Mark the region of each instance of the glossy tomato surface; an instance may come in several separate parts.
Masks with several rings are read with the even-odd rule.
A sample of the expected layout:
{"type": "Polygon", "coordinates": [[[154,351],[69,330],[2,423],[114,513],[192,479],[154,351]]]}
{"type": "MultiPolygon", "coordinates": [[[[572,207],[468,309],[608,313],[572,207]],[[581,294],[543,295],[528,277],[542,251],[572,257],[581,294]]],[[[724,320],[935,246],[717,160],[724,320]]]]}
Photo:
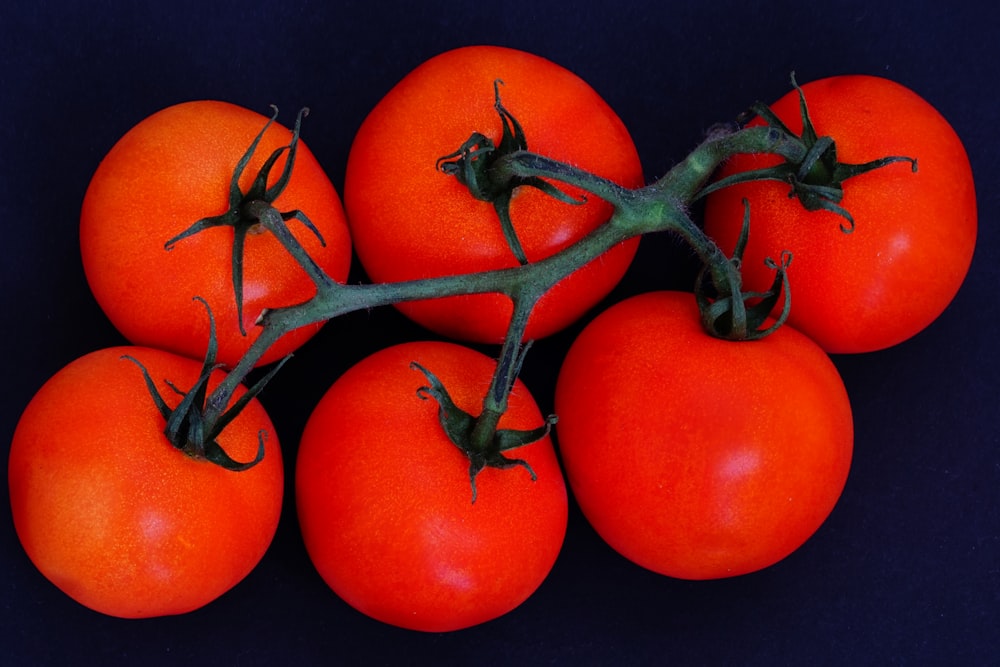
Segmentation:
{"type": "MultiPolygon", "coordinates": [[[[840,162],[862,163],[888,156],[908,156],[918,161],[916,174],[908,162],[898,162],[846,180],[841,204],[855,219],[852,233],[840,231],[845,218],[828,211],[810,212],[788,194],[789,184],[766,180],[727,188],[709,195],[705,210],[705,230],[729,253],[734,248],[742,226],[744,197],[750,203],[750,233],[743,264],[745,282],[753,289],[767,288],[773,275],[763,261],[791,250],[794,259],[789,271],[792,299],[789,322],[833,353],[858,353],[884,349],[908,339],[932,323],[950,303],[963,282],[972,261],[977,237],[977,203],[971,167],[962,142],[948,122],[931,104],[906,87],[881,77],[849,75],[816,80],[802,86],[815,131],[833,137],[840,162]]],[[[797,134],[802,128],[798,94],[792,91],[772,105],[773,112],[797,134]]],[[[722,168],[720,177],[777,163],[771,156],[737,155],[722,168]]]]}
{"type": "MultiPolygon", "coordinates": [[[[434,632],[454,630],[482,623],[515,609],[537,589],[553,566],[567,529],[567,491],[549,437],[508,452],[508,456],[526,460],[538,479],[521,466],[508,469],[486,468],[476,478],[477,496],[473,503],[468,459],[446,436],[438,418],[438,403],[418,396],[418,389],[427,385],[426,376],[409,365],[415,361],[440,379],[459,408],[477,415],[496,363],[486,355],[450,342],[411,342],[384,349],[359,362],[336,381],[316,407],[305,428],[296,463],[296,502],[303,538],[312,563],[332,590],[354,608],[380,621],[410,629],[434,632]]],[[[527,388],[518,380],[499,428],[535,429],[544,421],[527,388]]]]}
{"type": "MultiPolygon", "coordinates": [[[[163,434],[165,422],[148,394],[140,368],[122,356],[128,354],[144,365],[171,407],[180,400],[165,383],[167,379],[182,389],[194,384],[202,367],[198,362],[162,351],[128,346],[100,349],[74,361],[55,374],[33,397],[20,419],[10,448],[8,474],[11,508],[17,534],[30,559],[46,578],[79,603],[107,615],[134,618],[182,614],[206,605],[239,583],[260,561],[275,534],[282,504],[283,464],[278,439],[267,413],[255,398],[221,434],[217,442],[235,461],[252,461],[257,454],[261,432],[266,435],[264,459],[244,472],[233,472],[203,460],[196,460],[172,446],[163,434]]],[[[224,373],[216,370],[208,386],[218,384],[224,373]]]]}
{"type": "Polygon", "coordinates": [[[561,369],[556,387],[557,440],[571,489],[588,521],[611,547],[639,565],[662,574],[685,579],[708,579],[740,575],[772,565],[797,549],[817,530],[836,504],[848,476],[853,446],[852,412],[843,383],[827,355],[811,340],[787,326],[760,341],[736,343],[709,337],[702,329],[693,295],[677,292],[652,292],[620,301],[589,323],[571,347],[561,369]]]}
{"type": "MultiPolygon", "coordinates": [[[[498,80],[503,105],[523,127],[529,150],[568,163],[632,188],[643,184],[643,172],[632,140],[622,121],[601,97],[578,76],[549,60],[515,49],[477,45],[451,50],[425,61],[393,87],[364,120],[350,148],[343,195],[355,246],[363,268],[374,282],[390,282],[503,268],[517,265],[492,204],[475,199],[462,183],[436,168],[438,159],[455,151],[476,131],[499,143],[502,125],[494,105],[494,82],[498,80]]],[[[611,206],[595,197],[580,205],[564,203],[532,187],[518,187],[511,203],[511,221],[529,262],[552,255],[587,234],[611,216],[611,206]]],[[[557,284],[538,304],[528,324],[527,338],[538,339],[564,328],[593,306],[618,283],[636,253],[638,238],[616,247],[557,284]]],[[[397,304],[401,312],[428,329],[454,338],[478,342],[501,342],[512,312],[506,296],[487,294],[397,304]]],[[[580,190],[559,186],[575,198],[583,197],[580,190]]]]}
{"type": "MultiPolygon", "coordinates": [[[[232,275],[233,227],[214,227],[180,240],[168,252],[164,245],[199,220],[224,213],[229,205],[230,183],[237,164],[268,121],[268,117],[227,102],[203,100],[174,105],[149,116],[126,133],[101,161],[88,187],[81,211],[80,243],[86,277],[96,299],[115,327],[132,343],[173,351],[199,360],[204,357],[210,332],[201,305],[192,301],[197,296],[207,300],[218,323],[219,361],[232,367],[259,334],[255,324],[264,309],[298,304],[316,294],[313,282],[272,234],[254,230],[246,235],[243,264],[243,335],[239,327],[232,275]]],[[[299,221],[289,221],[290,230],[321,268],[334,280],[345,281],[350,266],[351,244],[340,198],[309,148],[300,140],[290,181],[273,205],[280,211],[300,210],[312,221],[326,245],[299,221]]],[[[289,144],[293,133],[275,122],[266,132],[238,182],[245,193],[267,158],[276,149],[289,144]]],[[[317,324],[288,333],[261,358],[261,365],[278,359],[300,346],[320,328],[317,324]]],[[[275,184],[285,163],[287,152],[276,161],[268,183],[275,184]]]]}

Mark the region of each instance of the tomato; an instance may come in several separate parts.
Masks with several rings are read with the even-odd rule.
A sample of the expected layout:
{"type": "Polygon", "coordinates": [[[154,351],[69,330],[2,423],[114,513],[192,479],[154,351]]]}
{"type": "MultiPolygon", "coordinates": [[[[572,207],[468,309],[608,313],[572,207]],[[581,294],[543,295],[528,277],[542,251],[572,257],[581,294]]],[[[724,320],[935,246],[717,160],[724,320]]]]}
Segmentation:
{"type": "MultiPolygon", "coordinates": [[[[924,329],[942,313],[962,285],[972,259],[977,233],[977,206],[971,169],[964,147],[952,127],[928,102],[900,84],[873,76],[837,76],[802,85],[815,132],[833,137],[840,162],[862,163],[888,156],[907,156],[917,159],[916,174],[906,162],[893,163],[844,181],[841,205],[854,217],[854,232],[841,232],[844,217],[829,211],[807,212],[797,199],[788,198],[789,184],[763,180],[722,189],[708,196],[705,211],[705,230],[729,253],[735,246],[743,218],[743,198],[750,204],[750,231],[743,264],[746,285],[753,290],[767,287],[773,274],[764,264],[765,257],[777,258],[783,250],[790,250],[795,258],[789,270],[792,304],[789,322],[832,353],[868,352],[896,345],[924,329]]],[[[771,106],[776,115],[795,133],[803,129],[798,94],[792,91],[771,106]]],[[[721,177],[777,163],[770,155],[737,155],[721,169],[721,177]]]]}
{"type": "MultiPolygon", "coordinates": [[[[163,351],[126,345],[93,352],[69,364],[47,381],[28,404],[17,425],[9,454],[9,490],[15,530],[29,558],[45,577],[77,602],[107,615],[131,618],[181,614],[209,603],[241,581],[262,558],[277,528],[283,496],[283,465],[279,443],[267,414],[255,397],[223,431],[216,442],[237,462],[253,461],[258,450],[260,433],[267,433],[263,458],[244,472],[234,472],[204,460],[198,460],[175,448],[164,435],[165,422],[146,389],[142,370],[122,356],[127,354],[144,365],[171,407],[180,401],[164,380],[185,391],[194,384],[202,368],[198,362],[163,351]]],[[[210,389],[225,375],[218,370],[211,375],[210,389]]]]}
{"type": "MultiPolygon", "coordinates": [[[[85,274],[97,301],[116,328],[132,343],[168,350],[198,359],[203,358],[209,337],[208,325],[194,297],[207,299],[218,321],[219,361],[233,367],[260,332],[254,324],[264,310],[303,302],[316,293],[313,282],[273,235],[252,230],[244,238],[242,335],[235,300],[232,265],[234,234],[233,227],[212,227],[177,241],[168,252],[164,245],[199,220],[228,211],[231,180],[237,164],[269,119],[239,106],[217,101],[195,101],[172,106],[151,115],[127,132],[100,163],[86,193],[81,214],[80,241],[85,274]]],[[[300,140],[290,181],[273,203],[279,211],[301,210],[312,222],[325,244],[299,220],[288,221],[291,231],[317,263],[334,280],[345,281],[351,260],[350,240],[340,198],[309,148],[300,140]]],[[[291,131],[273,123],[265,132],[239,182],[244,193],[271,152],[290,143],[291,131]]],[[[258,362],[264,364],[289,354],[319,330],[319,323],[286,334],[258,362]]],[[[287,158],[287,150],[272,168],[268,183],[276,183],[287,158]]]]}
{"type": "MultiPolygon", "coordinates": [[[[304,430],[296,464],[296,499],[301,530],[309,556],[327,585],[353,608],[383,622],[415,630],[441,632],[477,625],[514,609],[537,589],[554,564],[566,531],[568,509],[565,484],[549,436],[512,451],[529,465],[537,480],[519,465],[511,469],[485,468],[475,479],[477,493],[473,503],[469,458],[444,435],[435,400],[421,400],[417,391],[428,382],[424,374],[410,365],[414,361],[441,380],[458,408],[477,415],[497,363],[479,352],[448,342],[409,342],[381,350],[359,362],[336,381],[315,408],[304,430]]],[[[532,430],[544,421],[527,388],[518,379],[499,428],[532,430]]]]}
{"type": "Polygon", "coordinates": [[[822,524],[840,496],[848,474],[853,448],[852,414],[845,388],[830,358],[810,339],[786,325],[762,340],[736,343],[711,337],[702,330],[694,295],[675,292],[653,292],[625,299],[595,317],[572,344],[557,378],[555,404],[559,420],[556,435],[570,487],[588,521],[611,547],[630,560],[654,572],[685,579],[709,579],[745,574],[774,564],[802,545],[822,524]]]}
{"type": "MultiPolygon", "coordinates": [[[[357,254],[371,281],[390,282],[512,267],[518,264],[491,203],[475,199],[463,184],[436,168],[437,160],[455,151],[476,131],[499,143],[503,124],[494,106],[495,80],[504,106],[523,127],[528,150],[569,163],[629,187],[641,186],[644,180],[637,152],[625,126],[604,100],[579,77],[546,59],[506,47],[472,46],[448,51],[425,62],[406,76],[375,106],[358,130],[348,157],[343,197],[357,254]]],[[[593,196],[584,204],[567,204],[533,187],[516,188],[509,213],[527,260],[536,261],[553,254],[585,236],[611,216],[611,206],[593,196]]],[[[541,299],[528,323],[527,339],[539,339],[566,327],[606,295],[621,279],[637,250],[638,238],[619,245],[564,279],[541,299]]],[[[402,303],[396,307],[412,320],[438,333],[466,341],[494,343],[502,341],[513,310],[509,299],[496,293],[402,303]]],[[[563,191],[579,200],[583,192],[559,185],[563,191]]]]}

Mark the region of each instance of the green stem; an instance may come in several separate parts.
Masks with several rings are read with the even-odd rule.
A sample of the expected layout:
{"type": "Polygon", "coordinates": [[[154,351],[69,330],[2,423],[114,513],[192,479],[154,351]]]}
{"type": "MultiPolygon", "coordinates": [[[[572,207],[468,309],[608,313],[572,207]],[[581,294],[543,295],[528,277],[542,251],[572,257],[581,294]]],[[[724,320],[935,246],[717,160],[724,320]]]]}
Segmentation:
{"type": "MultiPolygon", "coordinates": [[[[331,319],[358,310],[407,301],[483,293],[503,293],[515,301],[515,313],[525,318],[539,297],[566,276],[631,237],[669,230],[682,236],[709,267],[716,284],[733,283],[733,266],[727,257],[691,220],[685,210],[720,163],[736,153],[776,153],[785,157],[801,152],[801,143],[774,128],[756,127],[711,136],[655,183],[633,191],[572,166],[529,152],[516,152],[497,161],[496,169],[506,169],[519,177],[543,177],[577,187],[614,205],[614,212],[609,221],[575,243],[542,260],[512,268],[394,283],[340,284],[329,278],[290,233],[280,213],[261,205],[260,220],[300,262],[316,284],[318,294],[303,304],[266,311],[261,318],[261,334],[206,402],[206,419],[211,423],[220,416],[238,384],[243,381],[265,351],[284,334],[299,327],[331,319]]],[[[524,326],[514,320],[511,327],[524,326]]],[[[507,335],[508,343],[517,332],[507,335]]]]}
{"type": "Polygon", "coordinates": [[[273,233],[307,273],[319,290],[327,289],[336,283],[321,268],[292,234],[280,212],[266,200],[253,200],[246,204],[245,209],[248,216],[262,224],[273,233]]]}
{"type": "Polygon", "coordinates": [[[524,335],[529,317],[540,295],[529,295],[519,294],[513,298],[513,314],[498,359],[497,365],[488,390],[484,398],[482,411],[477,418],[472,432],[470,445],[475,451],[486,452],[493,442],[500,418],[507,410],[508,398],[530,344],[524,341],[524,335]]]}
{"type": "Polygon", "coordinates": [[[754,126],[733,132],[724,130],[714,133],[654,184],[674,194],[678,198],[689,203],[699,198],[703,187],[718,166],[728,158],[740,153],[766,153],[778,155],[787,161],[798,162],[804,158],[806,151],[798,137],[769,126],[754,126]]]}

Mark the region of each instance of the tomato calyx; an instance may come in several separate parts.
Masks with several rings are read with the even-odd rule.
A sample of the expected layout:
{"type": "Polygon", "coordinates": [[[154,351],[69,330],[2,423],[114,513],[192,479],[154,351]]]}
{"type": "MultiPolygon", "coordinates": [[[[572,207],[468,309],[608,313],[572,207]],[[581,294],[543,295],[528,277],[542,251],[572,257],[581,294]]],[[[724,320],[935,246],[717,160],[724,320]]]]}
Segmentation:
{"type": "Polygon", "coordinates": [[[846,180],[897,162],[909,162],[914,173],[918,170],[916,158],[902,156],[889,156],[858,164],[840,162],[837,157],[836,143],[833,137],[818,135],[810,117],[804,92],[797,83],[793,72],[791,76],[791,83],[798,94],[803,128],[801,135],[795,135],[775,113],[765,104],[758,102],[751,107],[750,113],[759,117],[769,126],[798,139],[800,146],[799,157],[794,159],[786,155],[784,163],[772,167],[750,170],[722,178],[701,191],[698,197],[703,197],[713,191],[736,184],[759,180],[774,180],[787,183],[791,186],[788,197],[797,198],[808,211],[826,210],[841,216],[845,221],[839,226],[844,233],[853,232],[856,223],[850,212],[840,205],[843,197],[843,184],[846,180]]]}
{"type": "MultiPolygon", "coordinates": [[[[273,114],[263,128],[256,136],[237,164],[231,177],[228,207],[224,213],[199,219],[185,230],[165,243],[165,247],[168,251],[173,249],[178,242],[208,228],[223,226],[233,227],[234,233],[231,261],[232,277],[240,334],[246,335],[243,319],[243,285],[244,249],[247,234],[263,231],[266,227],[261,224],[260,213],[261,207],[274,208],[272,204],[286,188],[292,174],[299,141],[302,120],[309,112],[308,108],[301,109],[298,114],[289,144],[274,150],[259,170],[249,188],[244,193],[240,188],[239,181],[265,133],[277,118],[278,108],[272,104],[273,114]],[[269,186],[268,182],[275,163],[287,151],[288,155],[278,179],[269,186]]],[[[297,220],[303,223],[317,238],[325,248],[325,242],[320,232],[307,216],[300,209],[284,212],[278,212],[284,221],[297,220]]]]}
{"type": "Polygon", "coordinates": [[[186,391],[182,390],[169,380],[163,380],[171,390],[180,396],[181,400],[176,407],[171,408],[161,394],[145,366],[132,355],[123,355],[122,359],[135,363],[142,372],[146,387],[157,409],[166,422],[164,434],[172,446],[195,459],[208,461],[230,471],[241,472],[250,469],[263,460],[267,433],[262,430],[258,433],[258,449],[254,460],[244,462],[236,461],[226,453],[217,440],[223,430],[264,387],[290,357],[286,357],[241,396],[215,420],[206,419],[205,412],[208,381],[213,372],[222,366],[215,362],[217,347],[214,318],[208,305],[201,297],[194,297],[205,305],[210,321],[210,337],[208,349],[198,378],[193,387],[186,391]]]}
{"type": "Polygon", "coordinates": [[[537,480],[537,475],[526,460],[504,456],[504,452],[533,443],[548,435],[555,420],[554,416],[549,417],[541,427],[528,430],[496,429],[496,423],[503,412],[487,409],[477,418],[457,406],[442,383],[433,373],[414,361],[410,365],[411,369],[420,371],[427,380],[428,384],[417,389],[417,396],[424,400],[432,398],[438,403],[438,418],[448,438],[469,460],[469,476],[472,492],[471,502],[475,504],[477,497],[476,476],[487,467],[502,469],[521,467],[527,470],[533,482],[537,480]]]}
{"type": "Polygon", "coordinates": [[[435,167],[444,173],[455,177],[476,199],[491,203],[496,211],[506,242],[521,265],[527,264],[528,260],[514,228],[510,215],[510,204],[515,188],[522,186],[534,187],[559,200],[569,204],[581,204],[585,201],[568,195],[540,177],[516,175],[501,167],[503,157],[527,151],[527,141],[522,127],[517,120],[502,104],[499,89],[503,81],[497,78],[494,82],[494,107],[500,118],[502,126],[502,134],[499,144],[477,131],[455,151],[437,159],[435,167]]]}
{"type": "Polygon", "coordinates": [[[750,218],[750,206],[748,200],[744,199],[744,215],[741,230],[732,257],[723,265],[728,270],[720,271],[718,263],[705,264],[699,272],[694,290],[704,329],[711,335],[720,338],[737,341],[759,340],[773,333],[787,320],[791,306],[791,295],[787,271],[792,259],[792,253],[784,251],[778,261],[771,258],[765,259],[766,265],[776,273],[769,289],[763,292],[744,292],[741,288],[741,265],[749,236],[750,218]],[[781,313],[772,321],[771,314],[783,292],[785,297],[781,313]]]}

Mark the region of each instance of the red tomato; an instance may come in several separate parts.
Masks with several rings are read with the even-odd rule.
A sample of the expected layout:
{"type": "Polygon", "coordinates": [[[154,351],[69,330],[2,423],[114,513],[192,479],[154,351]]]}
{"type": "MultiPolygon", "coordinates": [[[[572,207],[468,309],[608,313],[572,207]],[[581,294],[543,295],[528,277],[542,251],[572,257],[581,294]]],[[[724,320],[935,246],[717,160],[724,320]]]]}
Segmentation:
{"type": "MultiPolygon", "coordinates": [[[[406,628],[435,632],[450,631],[484,622],[512,610],[536,590],[551,569],[562,545],[567,523],[567,493],[549,436],[511,452],[526,461],[537,476],[536,482],[522,466],[509,469],[486,468],[476,477],[477,497],[473,504],[468,459],[444,434],[435,400],[421,400],[417,393],[428,379],[410,365],[414,360],[441,380],[459,409],[478,414],[496,362],[472,349],[445,342],[413,342],[390,347],[367,357],[337,380],[314,410],[304,431],[296,465],[296,498],[301,529],[308,553],[324,581],[348,604],[377,620],[406,628]]],[[[542,416],[526,387],[518,380],[500,428],[531,429],[543,424],[542,416]]]]}
{"type": "Polygon", "coordinates": [[[694,296],[685,293],[655,292],[629,298],[598,315],[571,346],[558,377],[555,400],[559,421],[556,435],[570,486],[588,521],[612,548],[641,566],[665,575],[688,579],[709,579],[743,574],[769,566],[793,552],[815,532],[834,507],[847,479],[853,444],[852,414],[845,388],[832,362],[816,344],[787,325],[760,341],[735,343],[708,336],[702,329],[694,296]]]}
{"type": "MultiPolygon", "coordinates": [[[[202,367],[198,362],[166,352],[138,347],[115,347],[87,354],[59,371],[33,397],[17,425],[9,455],[9,490],[15,529],[29,557],[47,579],[83,605],[108,615],[131,618],[181,614],[207,604],[240,582],[262,558],[277,528],[283,496],[283,462],[273,426],[256,398],[224,429],[217,442],[236,461],[252,461],[257,453],[259,432],[267,432],[263,460],[247,470],[236,473],[183,453],[164,437],[165,422],[146,389],[141,369],[121,355],[130,355],[145,366],[166,400],[181,400],[162,380],[167,379],[184,391],[195,383],[202,367]]],[[[221,382],[223,371],[214,372],[208,387],[221,382]]]]}
{"type": "MultiPolygon", "coordinates": [[[[956,294],[970,267],[977,235],[977,209],[972,172],[963,145],[952,127],[930,104],[905,87],[885,79],[868,76],[837,76],[802,85],[815,132],[833,137],[840,162],[862,163],[888,156],[909,156],[919,161],[916,174],[906,162],[892,164],[844,181],[842,205],[856,221],[852,234],[840,231],[845,218],[829,211],[807,212],[797,200],[788,198],[789,184],[766,180],[727,188],[709,195],[705,211],[705,229],[727,253],[733,250],[743,222],[743,198],[750,201],[750,232],[743,263],[745,285],[754,290],[768,287],[773,273],[763,264],[766,257],[776,258],[786,249],[795,257],[789,271],[793,304],[788,322],[817,341],[830,353],[870,352],[897,344],[921,331],[940,315],[956,294]]],[[[795,133],[803,129],[797,93],[792,91],[772,106],[773,111],[795,133]]],[[[724,166],[719,177],[775,164],[779,160],[765,155],[737,155],[724,166]]]]}
{"type": "MultiPolygon", "coordinates": [[[[345,176],[344,199],[355,249],[371,281],[391,282],[496,269],[518,265],[492,204],[475,199],[455,177],[446,175],[436,168],[437,159],[458,149],[476,131],[499,143],[503,124],[494,106],[494,81],[499,79],[503,105],[522,125],[530,151],[572,164],[632,188],[644,183],[637,151],[623,123],[597,93],[576,75],[543,58],[507,48],[478,46],[450,50],[422,64],[392,89],[363,122],[351,148],[345,176]]],[[[510,208],[513,224],[528,261],[537,261],[570,245],[610,218],[612,207],[594,196],[584,205],[570,205],[529,186],[516,189],[510,208]]],[[[527,339],[538,339],[566,327],[607,294],[621,279],[637,250],[638,238],[616,247],[562,281],[540,300],[528,324],[527,339]]],[[[463,340],[494,343],[503,340],[513,307],[503,295],[485,294],[397,304],[399,311],[435,332],[463,340]]],[[[579,199],[581,191],[560,186],[566,192],[579,199]]]]}
{"type": "MultiPolygon", "coordinates": [[[[250,232],[245,239],[243,327],[247,335],[240,334],[232,277],[233,227],[213,227],[178,241],[169,252],[163,246],[198,220],[225,212],[229,205],[230,183],[237,164],[268,120],[265,116],[225,102],[199,101],[175,105],[151,115],[126,133],[101,162],[86,193],[81,214],[81,249],[86,276],[97,301],[117,329],[133,343],[172,351],[197,359],[203,359],[210,335],[202,307],[191,299],[202,296],[212,308],[218,324],[219,361],[232,367],[260,332],[254,324],[264,309],[292,305],[306,300],[316,293],[314,283],[272,234],[250,232]]],[[[298,220],[288,222],[292,233],[333,280],[345,281],[351,258],[350,240],[340,198],[306,144],[299,142],[293,171],[286,187],[273,203],[279,211],[302,210],[312,222],[326,244],[298,220]]],[[[275,123],[267,130],[239,181],[245,193],[270,153],[291,141],[291,131],[275,123]]],[[[288,333],[263,356],[261,364],[284,357],[317,332],[318,324],[288,333]]],[[[276,182],[286,161],[287,151],[272,168],[269,183],[276,182]]]]}

